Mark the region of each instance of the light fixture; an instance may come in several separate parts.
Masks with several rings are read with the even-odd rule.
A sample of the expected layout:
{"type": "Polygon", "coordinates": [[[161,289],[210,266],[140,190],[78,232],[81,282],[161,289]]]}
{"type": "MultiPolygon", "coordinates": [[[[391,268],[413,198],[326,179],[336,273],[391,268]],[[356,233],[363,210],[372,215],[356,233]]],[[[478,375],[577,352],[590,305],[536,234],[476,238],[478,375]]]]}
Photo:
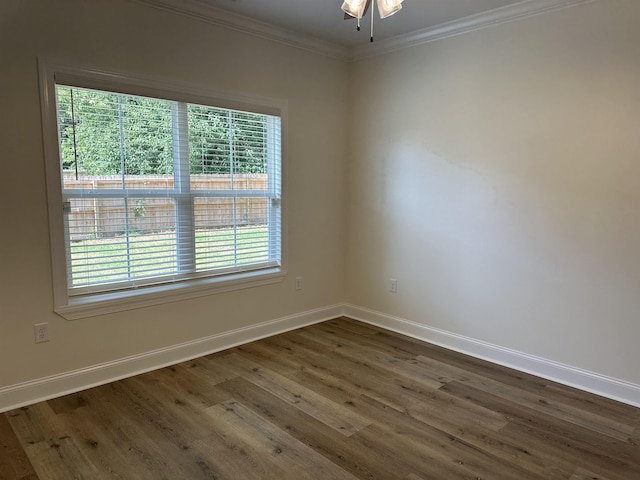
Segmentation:
{"type": "MultiPolygon", "coordinates": [[[[372,2],[372,0],[344,0],[341,9],[346,13],[345,18],[356,18],[358,22],[357,25],[357,30],[360,31],[360,21],[366,13],[372,2]]],[[[402,9],[402,4],[403,0],[376,0],[377,9],[381,19],[387,18],[402,9]]],[[[370,41],[373,42],[373,11],[371,17],[371,32],[370,41]]]]}

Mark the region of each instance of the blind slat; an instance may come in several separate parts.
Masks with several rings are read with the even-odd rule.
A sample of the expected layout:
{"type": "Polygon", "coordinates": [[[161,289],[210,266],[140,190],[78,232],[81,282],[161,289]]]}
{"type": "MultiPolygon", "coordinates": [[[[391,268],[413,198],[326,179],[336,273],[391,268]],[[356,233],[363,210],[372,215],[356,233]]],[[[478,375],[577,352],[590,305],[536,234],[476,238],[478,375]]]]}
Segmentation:
{"type": "Polygon", "coordinates": [[[278,117],[203,105],[187,104],[161,99],[57,85],[58,127],[62,175],[63,200],[71,204],[65,220],[69,294],[104,291],[262,268],[279,264],[280,254],[280,121],[278,117]]]}

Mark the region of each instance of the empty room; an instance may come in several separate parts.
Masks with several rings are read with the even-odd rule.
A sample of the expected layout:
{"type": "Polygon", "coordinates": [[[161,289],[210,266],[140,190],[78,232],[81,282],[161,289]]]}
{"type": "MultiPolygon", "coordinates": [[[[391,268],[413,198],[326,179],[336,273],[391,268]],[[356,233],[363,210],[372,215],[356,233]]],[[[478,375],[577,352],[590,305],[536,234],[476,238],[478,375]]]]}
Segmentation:
{"type": "Polygon", "coordinates": [[[0,480],[121,479],[634,480],[640,475],[640,0],[3,0],[0,4],[0,201],[0,480]]]}

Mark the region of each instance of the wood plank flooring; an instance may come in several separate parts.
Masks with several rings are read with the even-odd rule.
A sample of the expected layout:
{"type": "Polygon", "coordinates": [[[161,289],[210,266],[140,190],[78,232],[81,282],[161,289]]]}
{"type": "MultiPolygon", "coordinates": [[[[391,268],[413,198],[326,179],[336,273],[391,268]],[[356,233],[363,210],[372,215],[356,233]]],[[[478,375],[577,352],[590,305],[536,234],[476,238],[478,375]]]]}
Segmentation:
{"type": "Polygon", "coordinates": [[[340,318],[114,383],[0,415],[0,480],[115,479],[261,479],[268,480],[337,479],[426,480],[430,479],[567,480],[640,480],[640,409],[586,393],[347,319],[340,318]]]}

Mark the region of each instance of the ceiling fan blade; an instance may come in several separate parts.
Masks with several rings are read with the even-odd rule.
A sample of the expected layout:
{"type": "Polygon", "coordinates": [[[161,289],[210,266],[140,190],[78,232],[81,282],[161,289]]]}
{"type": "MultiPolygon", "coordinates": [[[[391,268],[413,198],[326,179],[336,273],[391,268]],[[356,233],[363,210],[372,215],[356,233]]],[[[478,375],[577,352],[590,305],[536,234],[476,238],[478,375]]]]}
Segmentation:
{"type": "MultiPolygon", "coordinates": [[[[367,12],[371,5],[372,1],[373,0],[367,0],[364,10],[363,16],[366,15],[367,12]]],[[[355,18],[358,18],[345,12],[344,15],[344,19],[347,20],[355,18]]]]}

